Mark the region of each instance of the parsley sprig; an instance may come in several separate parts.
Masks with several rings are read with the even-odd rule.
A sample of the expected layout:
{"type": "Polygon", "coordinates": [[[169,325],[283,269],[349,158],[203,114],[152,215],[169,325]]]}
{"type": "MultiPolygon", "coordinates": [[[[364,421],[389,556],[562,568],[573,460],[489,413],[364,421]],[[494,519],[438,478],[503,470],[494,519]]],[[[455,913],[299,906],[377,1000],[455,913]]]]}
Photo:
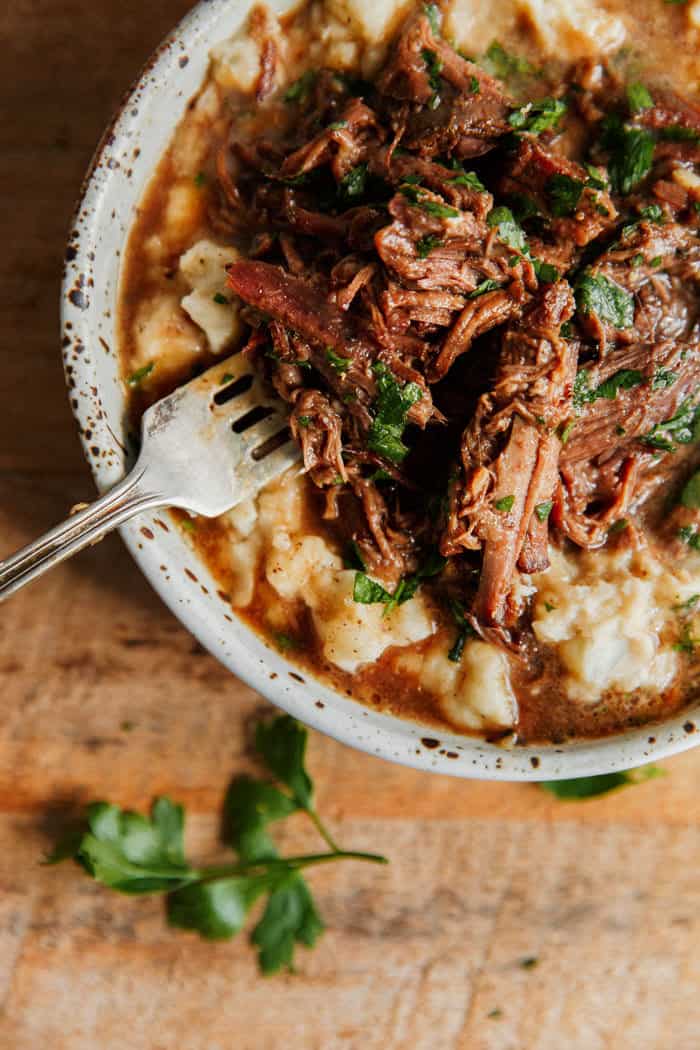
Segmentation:
{"type": "Polygon", "coordinates": [[[257,947],[260,970],[267,975],[292,966],[296,944],[312,947],[325,928],[301,871],[309,867],[346,858],[384,864],[385,856],[342,849],[322,822],[313,804],[313,784],[304,764],[308,731],[287,714],[257,725],[255,748],[275,782],[244,776],[234,779],[224,801],[224,841],[238,854],[236,862],[212,867],[193,867],[184,855],[184,808],[165,797],[157,798],[148,817],[106,802],[95,802],[87,808],[87,826],[60,844],[47,860],[52,863],[73,857],[96,881],[125,894],[167,894],[167,916],[171,926],[194,930],[207,940],[229,939],[241,930],[255,901],[266,897],[264,912],[250,934],[251,943],[257,947]],[[269,832],[269,825],[301,811],[310,818],[328,849],[324,852],[280,858],[269,832]]]}

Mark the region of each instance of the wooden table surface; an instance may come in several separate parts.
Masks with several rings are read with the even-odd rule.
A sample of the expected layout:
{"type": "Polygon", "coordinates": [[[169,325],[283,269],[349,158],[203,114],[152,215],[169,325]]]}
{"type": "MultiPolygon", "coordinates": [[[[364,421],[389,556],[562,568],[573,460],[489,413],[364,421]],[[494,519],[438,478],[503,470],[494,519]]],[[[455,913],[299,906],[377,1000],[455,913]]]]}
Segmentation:
{"type": "MultiPolygon", "coordinates": [[[[114,536],[3,605],[0,623],[0,1050],[312,1050],[603,1050],[696,1050],[700,1043],[700,841],[700,751],[669,761],[665,777],[588,804],[560,804],[535,787],[449,780],[392,766],[314,735],[309,752],[322,808],[345,845],[389,852],[388,869],[346,863],[310,876],[329,929],[316,951],[300,953],[298,974],[262,980],[245,940],[213,945],[166,927],[158,900],[120,897],[94,884],[71,865],[43,868],[38,863],[63,823],[86,801],[98,797],[139,807],[163,791],[188,804],[190,849],[202,861],[217,856],[217,809],[228,777],[247,768],[246,730],[265,703],[203,652],[151,591],[114,536]]],[[[0,14],[1,55],[0,166],[4,196],[0,217],[0,554],[4,555],[62,517],[71,505],[94,491],[77,442],[63,387],[58,344],[57,304],[63,241],[74,199],[93,146],[122,92],[160,37],[188,7],[186,0],[9,0],[0,14]]],[[[288,848],[311,846],[310,831],[301,823],[284,832],[288,848]]]]}

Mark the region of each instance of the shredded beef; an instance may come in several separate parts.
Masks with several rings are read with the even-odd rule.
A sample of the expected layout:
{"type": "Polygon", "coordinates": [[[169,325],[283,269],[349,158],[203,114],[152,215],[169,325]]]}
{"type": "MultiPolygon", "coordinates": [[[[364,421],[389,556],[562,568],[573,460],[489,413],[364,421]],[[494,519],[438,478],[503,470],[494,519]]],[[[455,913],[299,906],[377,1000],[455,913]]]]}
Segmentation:
{"type": "MultiPolygon", "coordinates": [[[[323,68],[278,91],[279,65],[273,41],[264,41],[257,93],[265,123],[235,119],[217,157],[217,197],[211,220],[217,232],[240,247],[242,258],[228,268],[228,282],[250,331],[245,349],[290,407],[290,430],[301,447],[305,471],[321,492],[322,512],[360,555],[367,571],[392,590],[439,549],[449,561],[449,579],[476,630],[514,646],[527,628],[518,575],[543,571],[551,543],[593,548],[607,543],[611,527],[644,507],[663,483],[674,485],[687,474],[685,451],[700,434],[700,184],[690,165],[700,158],[700,107],[655,87],[652,103],[633,112],[618,68],[584,61],[556,82],[531,77],[532,105],[515,104],[505,85],[453,48],[439,31],[440,10],[433,6],[406,21],[372,84],[323,68]],[[637,135],[648,155],[622,194],[618,147],[637,135]]],[[[634,542],[638,527],[630,522],[626,542],[634,542]]]]}

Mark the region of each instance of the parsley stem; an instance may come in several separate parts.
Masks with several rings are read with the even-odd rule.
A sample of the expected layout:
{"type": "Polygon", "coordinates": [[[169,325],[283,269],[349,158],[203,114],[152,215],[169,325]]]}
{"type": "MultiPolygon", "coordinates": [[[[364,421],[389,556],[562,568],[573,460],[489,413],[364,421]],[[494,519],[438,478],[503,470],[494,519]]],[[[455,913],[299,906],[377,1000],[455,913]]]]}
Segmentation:
{"type": "Polygon", "coordinates": [[[317,812],[311,808],[306,808],[305,811],[313,823],[320,835],[332,851],[337,852],[343,852],[340,848],[321,820],[317,812]]]}
{"type": "Polygon", "coordinates": [[[193,879],[197,881],[209,881],[241,875],[262,874],[291,868],[297,870],[314,865],[344,859],[353,859],[382,864],[388,863],[387,858],[380,855],[358,851],[338,850],[326,853],[301,855],[295,857],[275,858],[246,864],[226,865],[202,869],[192,873],[193,879]]]}

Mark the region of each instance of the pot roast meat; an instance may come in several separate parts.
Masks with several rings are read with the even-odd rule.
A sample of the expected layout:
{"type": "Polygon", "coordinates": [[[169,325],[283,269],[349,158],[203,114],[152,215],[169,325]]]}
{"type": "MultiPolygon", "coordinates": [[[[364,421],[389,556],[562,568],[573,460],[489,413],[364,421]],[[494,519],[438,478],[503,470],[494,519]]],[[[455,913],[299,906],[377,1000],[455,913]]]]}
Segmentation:
{"type": "Polygon", "coordinates": [[[594,183],[604,181],[600,175],[594,178],[580,165],[547,148],[531,135],[524,134],[499,186],[503,194],[524,197],[536,207],[539,218],[545,221],[548,234],[556,244],[569,250],[569,265],[576,250],[584,247],[612,227],[617,219],[617,210],[608,192],[594,183]]]}
{"type": "Polygon", "coordinates": [[[700,279],[700,241],[695,230],[677,222],[665,221],[643,220],[623,227],[620,238],[593,263],[579,282],[579,317],[585,334],[604,351],[610,346],[668,339],[684,339],[692,329],[698,316],[697,286],[700,279]],[[610,291],[620,296],[625,323],[621,325],[590,306],[581,295],[582,284],[589,277],[598,282],[601,277],[610,291]],[[629,308],[625,308],[625,297],[629,302],[629,308]]]}
{"type": "Polygon", "coordinates": [[[491,150],[510,129],[507,119],[511,103],[502,85],[478,66],[464,58],[432,30],[428,16],[421,14],[411,22],[399,37],[377,83],[389,120],[403,147],[416,150],[423,155],[449,153],[461,159],[479,156],[491,150]]]}
{"type": "Polygon", "coordinates": [[[440,546],[445,557],[470,549],[483,549],[482,572],[474,610],[479,620],[491,624],[505,624],[513,615],[506,605],[520,557],[525,565],[547,566],[538,514],[546,519],[544,508],[554,495],[560,445],[556,431],[571,411],[573,385],[576,372],[576,350],[574,344],[561,337],[559,328],[574,315],[574,300],[569,285],[562,281],[547,287],[533,303],[519,324],[510,325],[503,338],[497,376],[492,389],[480,399],[477,409],[462,438],[462,477],[452,488],[448,525],[440,546]]]}
{"type": "MultiPolygon", "coordinates": [[[[218,157],[217,233],[241,246],[243,257],[228,268],[228,285],[244,304],[240,315],[252,328],[246,349],[291,407],[290,428],[301,448],[305,471],[323,494],[325,518],[334,518],[343,541],[354,539],[368,571],[393,590],[407,573],[415,573],[435,543],[452,562],[449,571],[479,632],[502,639],[525,624],[517,577],[547,569],[550,541],[594,548],[607,543],[610,527],[645,503],[662,484],[677,485],[692,458],[700,393],[700,284],[699,185],[689,162],[700,160],[700,107],[655,87],[652,106],[630,114],[620,71],[587,60],[572,70],[567,124],[536,134],[508,123],[514,105],[503,85],[451,47],[438,31],[439,9],[432,7],[408,19],[371,86],[325,69],[315,71],[301,97],[270,94],[263,76],[267,123],[254,138],[235,121],[218,157]],[[600,155],[601,121],[607,116],[650,131],[656,141],[652,167],[630,195],[610,197],[606,169],[582,161],[600,155]],[[461,434],[459,472],[449,474],[461,434]],[[375,440],[382,427],[393,445],[375,440]],[[482,566],[474,596],[476,561],[482,566]]],[[[533,93],[564,98],[567,84],[538,82],[533,93]]]]}

